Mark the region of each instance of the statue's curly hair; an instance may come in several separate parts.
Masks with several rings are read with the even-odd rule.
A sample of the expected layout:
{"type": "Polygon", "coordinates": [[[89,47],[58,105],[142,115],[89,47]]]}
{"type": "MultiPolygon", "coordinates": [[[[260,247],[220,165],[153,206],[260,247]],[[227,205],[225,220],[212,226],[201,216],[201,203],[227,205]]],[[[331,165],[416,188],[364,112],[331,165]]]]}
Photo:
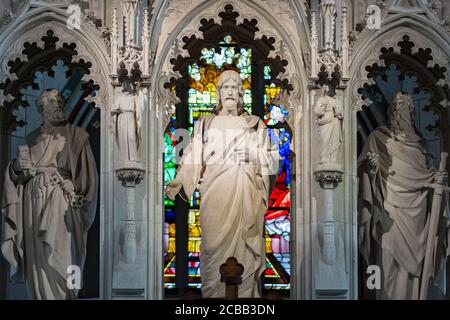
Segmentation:
{"type": "Polygon", "coordinates": [[[236,80],[238,85],[239,91],[239,99],[237,109],[237,115],[241,115],[247,112],[244,108],[244,102],[243,98],[244,94],[243,84],[242,80],[237,72],[233,70],[226,70],[219,76],[218,83],[216,89],[216,97],[217,103],[212,112],[217,115],[223,108],[221,101],[221,97],[220,92],[223,85],[225,83],[231,79],[236,80]]]}
{"type": "Polygon", "coordinates": [[[56,97],[60,102],[62,109],[65,109],[65,102],[64,98],[59,91],[60,90],[54,89],[48,89],[44,91],[43,91],[39,97],[36,101],[37,109],[39,113],[43,113],[43,107],[46,102],[49,98],[49,97],[56,96],[56,97]]]}
{"type": "Polygon", "coordinates": [[[394,99],[388,108],[388,126],[395,134],[404,133],[414,133],[420,135],[415,125],[415,115],[416,117],[415,109],[412,98],[407,94],[403,92],[399,92],[394,95],[394,99]],[[399,103],[403,106],[407,106],[407,110],[398,107],[399,103]]]}

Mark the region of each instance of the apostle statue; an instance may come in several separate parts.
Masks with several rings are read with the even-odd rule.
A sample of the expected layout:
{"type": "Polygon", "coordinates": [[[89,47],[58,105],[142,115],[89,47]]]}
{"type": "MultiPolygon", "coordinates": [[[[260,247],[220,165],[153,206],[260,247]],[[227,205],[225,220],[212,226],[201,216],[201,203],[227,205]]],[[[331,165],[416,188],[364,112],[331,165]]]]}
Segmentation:
{"type": "Polygon", "coordinates": [[[5,177],[2,210],[4,216],[3,235],[1,250],[5,258],[11,265],[14,275],[13,279],[26,279],[30,299],[76,299],[82,279],[72,279],[71,276],[81,277],[86,255],[87,232],[95,218],[97,190],[97,172],[95,162],[86,131],[64,120],[64,99],[57,90],[48,90],[43,92],[37,101],[38,110],[43,116],[43,125],[31,133],[26,138],[26,144],[20,146],[17,158],[7,166],[5,177]]]}
{"type": "Polygon", "coordinates": [[[319,139],[320,151],[320,155],[319,166],[325,166],[331,164],[336,164],[340,146],[342,143],[342,129],[343,111],[341,106],[334,97],[329,96],[329,87],[325,84],[322,88],[322,95],[315,104],[314,109],[314,113],[316,118],[317,130],[319,139]]]}
{"type": "MultiPolygon", "coordinates": [[[[388,125],[379,127],[370,134],[358,161],[359,192],[358,201],[359,247],[366,266],[375,265],[380,267],[382,278],[381,289],[375,292],[367,291],[366,293],[376,299],[419,299],[423,264],[427,244],[428,228],[433,191],[429,183],[446,185],[447,175],[445,171],[434,171],[431,156],[423,138],[415,127],[414,106],[411,97],[402,93],[397,93],[388,109],[388,125]]],[[[441,218],[436,235],[437,242],[434,247],[434,280],[438,279],[438,272],[445,265],[446,235],[447,220],[441,211],[436,216],[441,218]]],[[[439,292],[436,280],[430,291],[439,292]]],[[[437,211],[446,209],[444,205],[437,211]]]]}
{"type": "Polygon", "coordinates": [[[116,93],[116,103],[111,112],[113,116],[115,129],[115,139],[118,150],[118,157],[119,167],[140,162],[141,136],[141,110],[142,108],[136,88],[128,79],[125,79],[122,87],[116,93]]]}
{"type": "Polygon", "coordinates": [[[188,201],[201,179],[199,190],[201,195],[200,218],[202,233],[200,264],[202,275],[202,296],[206,298],[225,297],[225,284],[221,283],[219,268],[230,257],[235,257],[245,268],[239,288],[239,298],[261,297],[260,278],[265,269],[264,217],[268,204],[268,198],[273,176],[277,174],[279,157],[276,145],[271,142],[264,123],[259,117],[248,114],[243,107],[243,83],[238,73],[229,69],[222,73],[218,79],[217,94],[218,105],[212,114],[204,116],[197,120],[189,147],[185,150],[175,179],[167,184],[166,193],[172,200],[178,193],[188,201]]]}

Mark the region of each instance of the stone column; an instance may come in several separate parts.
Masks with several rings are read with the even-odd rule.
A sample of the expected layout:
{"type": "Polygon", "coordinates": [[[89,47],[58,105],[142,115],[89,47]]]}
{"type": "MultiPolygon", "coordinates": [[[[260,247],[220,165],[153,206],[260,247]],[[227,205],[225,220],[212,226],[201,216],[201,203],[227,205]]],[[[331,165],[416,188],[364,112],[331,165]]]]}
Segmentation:
{"type": "Polygon", "coordinates": [[[348,296],[348,290],[347,277],[345,267],[345,260],[344,239],[345,225],[341,222],[337,222],[335,216],[335,211],[339,211],[340,206],[336,204],[334,198],[336,189],[342,181],[344,173],[338,165],[334,168],[321,168],[314,172],[315,179],[322,190],[323,198],[321,205],[317,204],[317,222],[315,228],[316,233],[313,258],[313,261],[315,273],[314,277],[315,287],[314,299],[346,299],[348,296]]]}
{"type": "Polygon", "coordinates": [[[115,88],[111,103],[113,115],[108,114],[110,124],[114,123],[113,118],[122,118],[126,124],[134,124],[134,130],[129,130],[111,125],[108,144],[111,155],[110,161],[116,166],[108,172],[117,176],[108,186],[114,209],[106,216],[105,227],[106,234],[103,239],[108,245],[102,246],[105,259],[104,269],[110,273],[104,275],[105,298],[112,299],[160,299],[162,295],[162,214],[162,209],[156,206],[161,203],[162,189],[159,185],[159,171],[161,153],[160,124],[156,118],[151,102],[149,75],[151,62],[149,22],[149,9],[141,10],[142,2],[138,0],[121,1],[122,10],[113,8],[111,32],[111,68],[110,77],[115,88]],[[121,140],[124,136],[128,138],[125,143],[121,140]],[[134,116],[126,120],[130,113],[134,116]]]}
{"type": "MultiPolygon", "coordinates": [[[[349,217],[352,213],[347,209],[346,190],[348,182],[346,175],[347,166],[341,165],[346,148],[345,112],[344,115],[344,129],[342,133],[343,140],[336,159],[332,162],[322,162],[318,165],[313,164],[311,187],[310,226],[310,260],[305,262],[311,265],[310,275],[311,279],[310,299],[351,299],[353,295],[350,279],[353,273],[353,265],[354,261],[350,261],[352,241],[349,236],[352,230],[349,217]]],[[[319,163],[322,146],[319,142],[319,131],[315,132],[314,126],[311,130],[311,144],[318,146],[311,149],[312,163],[319,163]]],[[[335,103],[345,106],[341,91],[337,91],[335,103]]],[[[314,106],[319,98],[312,93],[310,105],[314,106]]],[[[310,118],[313,122],[315,117],[312,113],[310,118]]]]}
{"type": "Polygon", "coordinates": [[[140,183],[144,176],[145,171],[140,168],[122,168],[116,170],[118,179],[122,182],[122,186],[126,188],[127,196],[127,214],[124,226],[122,227],[121,234],[122,232],[121,241],[121,252],[126,264],[131,264],[135,261],[137,252],[136,233],[135,203],[135,191],[136,185],[140,183]]]}
{"type": "Polygon", "coordinates": [[[316,180],[324,191],[324,218],[323,237],[322,258],[326,265],[334,265],[336,262],[336,228],[333,213],[334,206],[333,195],[333,191],[342,181],[343,171],[338,168],[334,169],[330,168],[331,169],[321,169],[314,172],[316,180]]]}

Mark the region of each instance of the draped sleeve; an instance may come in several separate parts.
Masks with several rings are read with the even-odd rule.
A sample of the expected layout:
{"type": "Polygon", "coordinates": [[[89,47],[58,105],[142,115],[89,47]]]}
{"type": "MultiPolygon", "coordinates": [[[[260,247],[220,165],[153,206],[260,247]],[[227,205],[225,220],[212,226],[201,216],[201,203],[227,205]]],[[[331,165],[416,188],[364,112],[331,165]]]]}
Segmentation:
{"type": "Polygon", "coordinates": [[[269,195],[274,185],[280,164],[281,159],[279,155],[278,145],[271,140],[268,130],[266,126],[262,120],[259,120],[258,123],[257,134],[258,138],[257,155],[258,160],[257,163],[256,173],[258,177],[257,178],[261,180],[262,184],[259,188],[265,200],[269,195]]]}
{"type": "Polygon", "coordinates": [[[84,196],[83,216],[85,225],[88,229],[95,218],[97,199],[98,181],[98,176],[95,159],[89,142],[89,136],[87,132],[81,128],[73,125],[67,125],[66,127],[67,133],[66,133],[71,143],[69,144],[70,148],[69,153],[70,170],[76,194],[84,196]]]}
{"type": "Polygon", "coordinates": [[[358,180],[358,246],[363,258],[367,264],[376,264],[376,253],[372,250],[374,246],[381,246],[381,239],[380,235],[389,230],[392,224],[388,213],[384,208],[384,197],[383,195],[385,187],[383,183],[383,176],[381,172],[382,168],[389,168],[388,161],[380,157],[379,164],[380,168],[373,174],[368,172],[368,162],[367,153],[370,152],[380,155],[387,155],[385,151],[379,149],[376,136],[379,135],[383,137],[380,130],[378,130],[370,135],[358,159],[358,166],[357,168],[358,180]]]}
{"type": "Polygon", "coordinates": [[[23,231],[23,227],[22,204],[20,200],[22,198],[23,190],[23,186],[20,182],[20,176],[15,173],[12,167],[12,161],[6,168],[4,184],[4,189],[2,203],[2,217],[3,223],[2,234],[1,251],[4,257],[16,270],[13,270],[13,280],[23,279],[23,258],[24,254],[23,231]]]}
{"type": "Polygon", "coordinates": [[[185,201],[189,201],[190,198],[197,186],[204,170],[203,153],[203,141],[205,122],[213,119],[206,116],[203,116],[196,121],[189,145],[187,147],[184,151],[180,164],[178,168],[176,178],[181,182],[183,187],[181,193],[182,197],[185,201]]]}
{"type": "Polygon", "coordinates": [[[86,226],[89,227],[94,221],[96,211],[98,184],[98,177],[95,160],[89,141],[86,141],[81,150],[78,163],[74,169],[73,177],[74,181],[75,193],[84,196],[85,201],[84,208],[85,215],[84,215],[86,226]]]}

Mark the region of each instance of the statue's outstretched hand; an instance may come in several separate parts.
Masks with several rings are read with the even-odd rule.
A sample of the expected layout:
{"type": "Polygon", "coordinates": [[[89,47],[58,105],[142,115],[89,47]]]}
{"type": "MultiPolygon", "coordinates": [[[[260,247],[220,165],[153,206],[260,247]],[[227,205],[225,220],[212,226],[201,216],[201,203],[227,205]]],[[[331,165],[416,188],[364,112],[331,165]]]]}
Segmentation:
{"type": "Polygon", "coordinates": [[[182,184],[179,180],[175,178],[169,182],[165,188],[164,192],[171,200],[175,200],[176,195],[180,192],[182,185],[182,184]]]}
{"type": "Polygon", "coordinates": [[[379,164],[379,155],[375,153],[369,152],[368,152],[366,156],[367,156],[367,164],[369,172],[369,173],[374,174],[377,172],[379,164]]]}

